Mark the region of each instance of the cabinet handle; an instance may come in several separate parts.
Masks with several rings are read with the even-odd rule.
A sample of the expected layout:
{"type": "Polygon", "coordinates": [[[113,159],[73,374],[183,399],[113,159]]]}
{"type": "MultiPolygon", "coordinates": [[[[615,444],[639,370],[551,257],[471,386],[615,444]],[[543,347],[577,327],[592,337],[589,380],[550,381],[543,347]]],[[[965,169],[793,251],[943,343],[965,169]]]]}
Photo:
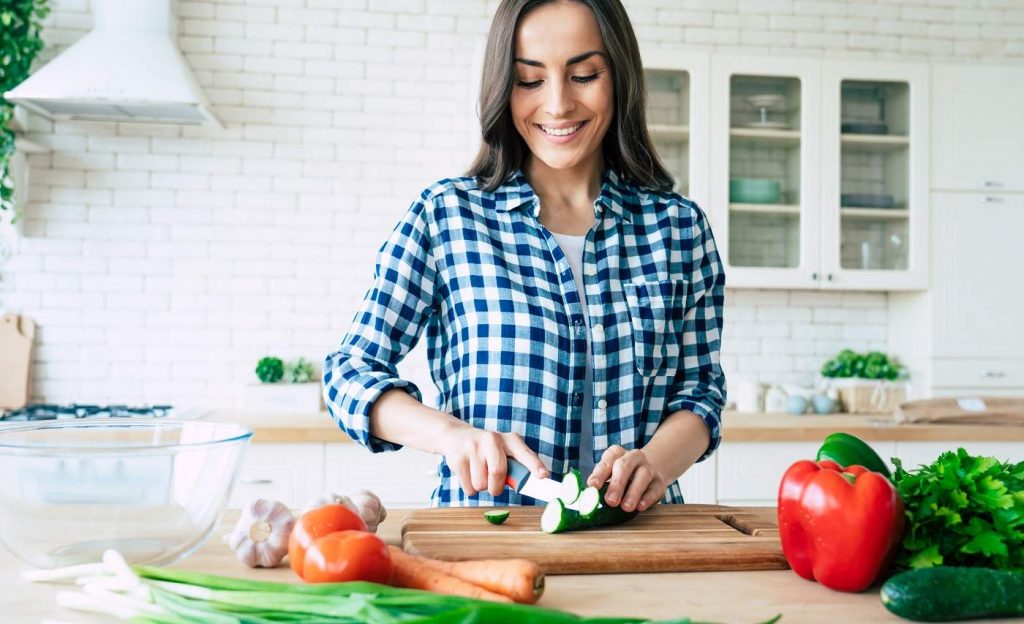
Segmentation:
{"type": "Polygon", "coordinates": [[[826,280],[830,282],[834,281],[834,276],[832,273],[830,273],[826,275],[826,280]]]}
{"type": "Polygon", "coordinates": [[[273,483],[273,480],[268,478],[250,478],[244,477],[239,479],[240,483],[246,484],[257,485],[262,485],[269,484],[273,483]]]}
{"type": "Polygon", "coordinates": [[[1006,376],[1004,371],[997,371],[987,370],[982,372],[982,376],[988,378],[1003,378],[1006,376]]]}
{"type": "Polygon", "coordinates": [[[819,279],[819,274],[816,272],[812,272],[811,277],[812,280],[814,281],[818,281],[819,279]]]}
{"type": "Polygon", "coordinates": [[[1002,203],[1004,198],[993,196],[985,196],[983,200],[985,204],[986,203],[1002,203]]]}
{"type": "Polygon", "coordinates": [[[1003,184],[1001,181],[991,180],[986,180],[982,182],[982,186],[986,188],[1002,188],[1003,184]]]}

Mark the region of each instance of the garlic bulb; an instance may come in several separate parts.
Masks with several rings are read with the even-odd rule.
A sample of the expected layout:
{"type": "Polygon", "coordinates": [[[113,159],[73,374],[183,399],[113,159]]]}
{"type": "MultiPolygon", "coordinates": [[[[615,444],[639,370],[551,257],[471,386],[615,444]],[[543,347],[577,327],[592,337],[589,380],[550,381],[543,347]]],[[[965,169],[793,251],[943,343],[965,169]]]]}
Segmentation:
{"type": "Polygon", "coordinates": [[[288,507],[282,503],[263,499],[257,499],[244,509],[233,531],[224,536],[223,540],[246,566],[271,568],[279,566],[288,551],[288,542],[295,523],[295,518],[288,507]]]}
{"type": "Polygon", "coordinates": [[[373,492],[366,490],[359,490],[347,496],[330,492],[322,494],[307,505],[303,512],[328,504],[341,504],[348,507],[358,514],[366,523],[370,532],[375,532],[378,526],[386,517],[386,511],[380,499],[373,492]]]}

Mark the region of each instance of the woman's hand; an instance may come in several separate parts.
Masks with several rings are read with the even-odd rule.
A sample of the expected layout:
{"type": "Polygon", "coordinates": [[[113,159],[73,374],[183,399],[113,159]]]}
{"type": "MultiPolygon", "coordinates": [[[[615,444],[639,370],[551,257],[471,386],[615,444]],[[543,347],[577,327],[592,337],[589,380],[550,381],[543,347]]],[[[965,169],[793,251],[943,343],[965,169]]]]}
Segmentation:
{"type": "Polygon", "coordinates": [[[653,465],[643,450],[627,450],[618,445],[613,445],[604,452],[601,460],[595,467],[587,482],[589,486],[600,487],[607,481],[608,486],[604,499],[610,506],[619,506],[625,511],[644,511],[659,501],[665,494],[668,484],[661,472],[653,465]]]}
{"type": "Polygon", "coordinates": [[[462,489],[470,496],[485,491],[497,497],[504,491],[507,472],[507,458],[511,456],[530,470],[533,475],[542,478],[548,477],[550,473],[541,460],[516,433],[502,433],[482,430],[463,424],[446,434],[443,444],[443,453],[450,468],[458,475],[462,489]]]}

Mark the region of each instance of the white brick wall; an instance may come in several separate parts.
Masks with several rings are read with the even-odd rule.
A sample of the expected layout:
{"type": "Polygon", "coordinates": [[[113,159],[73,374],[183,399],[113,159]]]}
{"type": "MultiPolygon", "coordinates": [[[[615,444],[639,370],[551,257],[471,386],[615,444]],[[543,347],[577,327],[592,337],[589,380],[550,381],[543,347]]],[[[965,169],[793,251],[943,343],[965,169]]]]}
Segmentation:
{"type": "MultiPolygon", "coordinates": [[[[341,338],[370,279],[375,251],[401,212],[424,186],[439,178],[462,173],[473,153],[473,66],[497,4],[496,0],[182,0],[177,3],[179,43],[225,127],[223,131],[169,126],[32,121],[32,138],[53,151],[31,156],[32,182],[20,250],[1,270],[0,307],[29,315],[39,323],[34,392],[35,400],[153,402],[233,406],[259,357],[268,353],[319,361],[341,338]]],[[[626,0],[642,43],[663,46],[698,46],[726,52],[885,59],[1024,63],[1024,3],[1020,0],[886,0],[849,2],[806,0],[626,0]]],[[[822,361],[842,347],[883,348],[887,334],[884,294],[729,291],[723,360],[728,373],[807,383],[822,361]]],[[[56,0],[45,33],[44,61],[79,38],[92,23],[88,0],[56,0]]],[[[421,349],[402,369],[429,392],[421,349]]]]}

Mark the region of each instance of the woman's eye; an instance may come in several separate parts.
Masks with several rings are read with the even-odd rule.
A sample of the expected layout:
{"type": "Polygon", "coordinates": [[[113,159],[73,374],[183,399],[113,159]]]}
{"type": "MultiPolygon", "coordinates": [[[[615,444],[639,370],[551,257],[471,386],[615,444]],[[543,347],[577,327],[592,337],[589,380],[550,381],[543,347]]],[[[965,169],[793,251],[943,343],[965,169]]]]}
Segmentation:
{"type": "Polygon", "coordinates": [[[595,72],[595,74],[588,76],[573,76],[572,80],[578,83],[587,83],[592,81],[598,78],[599,74],[595,72]]]}
{"type": "Polygon", "coordinates": [[[541,84],[542,80],[531,81],[533,82],[527,82],[519,80],[516,84],[523,88],[529,89],[533,89],[537,87],[541,84]]]}

